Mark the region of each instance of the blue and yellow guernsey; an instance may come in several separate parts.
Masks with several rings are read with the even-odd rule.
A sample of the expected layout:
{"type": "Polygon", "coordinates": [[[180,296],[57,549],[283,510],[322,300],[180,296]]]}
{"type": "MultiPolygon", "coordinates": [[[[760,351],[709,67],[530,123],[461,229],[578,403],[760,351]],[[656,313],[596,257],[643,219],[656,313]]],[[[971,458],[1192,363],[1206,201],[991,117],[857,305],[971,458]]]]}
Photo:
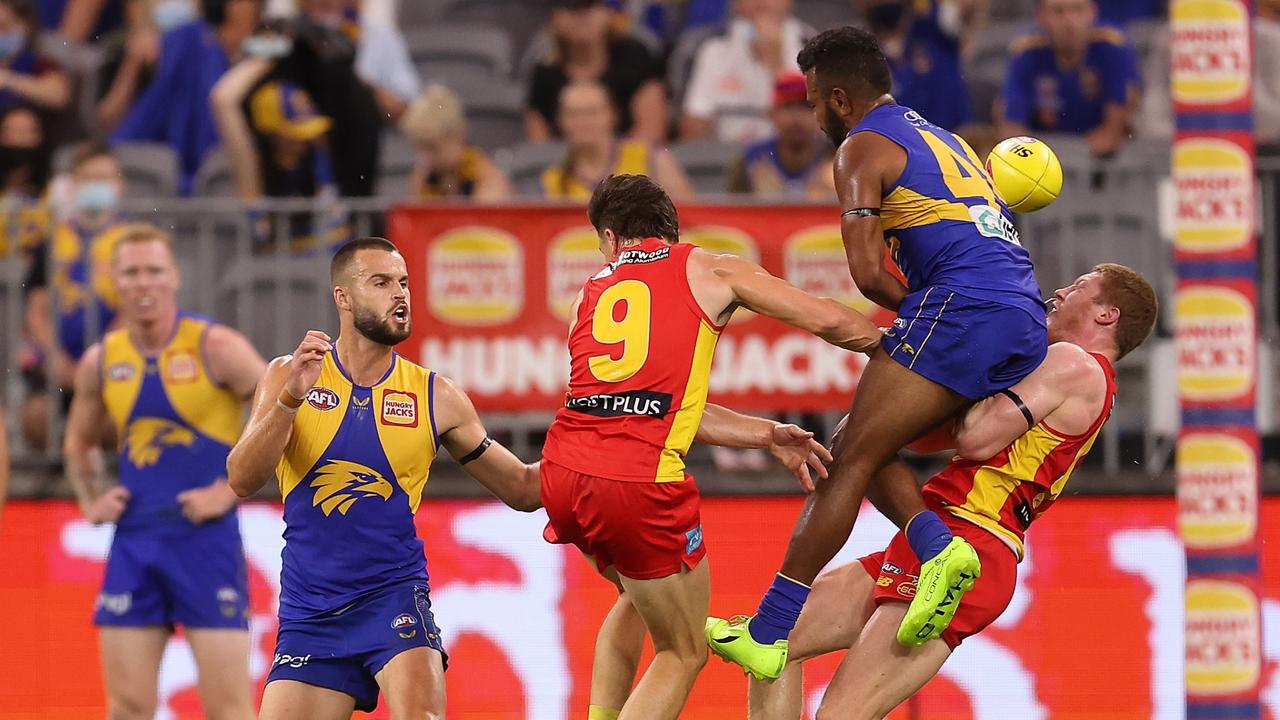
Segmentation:
{"type": "MultiPolygon", "coordinates": [[[[103,339],[102,371],[103,399],[120,441],[119,481],[131,493],[128,505],[118,524],[117,532],[188,531],[194,527],[181,513],[177,497],[180,492],[208,485],[225,476],[227,455],[241,432],[244,401],[210,377],[203,350],[205,335],[213,322],[199,316],[180,312],[172,339],[157,355],[146,355],[140,352],[124,328],[110,332],[103,339]]],[[[209,531],[223,529],[238,534],[236,514],[232,512],[200,527],[209,531]]]]}
{"type": "Polygon", "coordinates": [[[433,416],[434,373],[394,354],[386,375],[371,387],[355,385],[333,352],[327,353],[318,379],[294,418],[292,435],[276,468],[284,503],[285,532],[280,601],[280,620],[306,619],[339,610],[364,595],[402,581],[427,578],[423,544],[413,522],[439,444],[433,416]]]}
{"type": "Polygon", "coordinates": [[[911,109],[894,103],[874,108],[850,134],[871,131],[887,138],[904,149],[908,157],[900,178],[883,193],[881,220],[892,257],[907,279],[910,291],[917,292],[931,286],[943,286],[964,296],[1025,308],[1036,318],[1044,318],[1043,304],[1030,257],[1020,243],[1011,212],[998,196],[983,164],[964,140],[933,124],[911,109]]]}

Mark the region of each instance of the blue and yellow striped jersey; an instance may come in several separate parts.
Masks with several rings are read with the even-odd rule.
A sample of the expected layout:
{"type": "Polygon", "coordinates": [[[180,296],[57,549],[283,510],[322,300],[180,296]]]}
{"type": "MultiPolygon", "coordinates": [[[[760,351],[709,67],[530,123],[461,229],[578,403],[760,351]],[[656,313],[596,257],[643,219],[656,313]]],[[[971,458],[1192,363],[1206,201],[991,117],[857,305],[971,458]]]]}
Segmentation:
{"type": "Polygon", "coordinates": [[[72,359],[79,359],[87,348],[105,334],[114,319],[119,300],[111,274],[111,263],[115,245],[123,231],[124,224],[116,223],[96,232],[89,231],[68,220],[55,227],[51,240],[51,278],[52,296],[57,313],[59,342],[72,359]]]}
{"type": "Polygon", "coordinates": [[[434,373],[394,354],[388,373],[370,388],[354,384],[332,351],[325,357],[319,378],[293,420],[293,432],[276,470],[284,502],[285,538],[281,584],[280,613],[281,620],[305,619],[338,610],[365,594],[397,582],[426,577],[424,547],[415,530],[414,519],[438,445],[433,411],[434,373]]]}
{"type": "Polygon", "coordinates": [[[909,108],[893,103],[873,109],[850,133],[873,132],[885,137],[906,150],[906,166],[897,181],[883,194],[881,220],[892,257],[906,277],[912,293],[930,286],[943,286],[962,295],[1024,308],[1040,319],[1044,314],[1040,293],[1028,252],[1022,247],[1009,209],[998,196],[983,164],[964,140],[933,124],[909,108]]]}
{"type": "MultiPolygon", "coordinates": [[[[243,400],[210,377],[203,350],[204,337],[212,322],[200,316],[180,312],[172,340],[158,354],[149,356],[139,351],[125,329],[112,331],[103,338],[102,373],[103,399],[120,441],[119,478],[131,497],[118,526],[121,530],[189,529],[192,524],[181,515],[177,497],[180,492],[208,485],[225,476],[227,455],[240,434],[243,417],[243,400]]],[[[213,522],[236,527],[235,512],[213,522]]]]}

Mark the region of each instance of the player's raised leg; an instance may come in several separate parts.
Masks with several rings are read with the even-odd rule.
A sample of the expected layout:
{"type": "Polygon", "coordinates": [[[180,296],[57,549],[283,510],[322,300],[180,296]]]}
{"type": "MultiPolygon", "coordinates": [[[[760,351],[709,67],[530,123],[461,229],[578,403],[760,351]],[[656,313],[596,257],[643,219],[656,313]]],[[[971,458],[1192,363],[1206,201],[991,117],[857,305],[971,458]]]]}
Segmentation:
{"type": "Polygon", "coordinates": [[[639,666],[646,630],[643,618],[623,589],[612,567],[603,575],[618,585],[620,594],[601,626],[597,636],[592,671],[588,720],[615,720],[631,692],[639,666]]]}
{"type": "Polygon", "coordinates": [[[443,720],[445,716],[446,697],[443,658],[439,651],[428,647],[417,647],[398,654],[389,661],[375,674],[375,678],[388,704],[392,720],[443,720]]]}
{"type": "Polygon", "coordinates": [[[674,720],[679,717],[695,679],[706,662],[707,653],[703,630],[709,605],[710,588],[708,562],[704,559],[694,569],[657,579],[641,580],[621,577],[624,588],[643,619],[654,644],[655,657],[622,709],[618,720],[674,720]]]}
{"type": "Polygon", "coordinates": [[[355,698],[349,694],[293,680],[276,680],[267,684],[264,691],[258,720],[347,720],[355,710],[355,698]]]}
{"type": "Polygon", "coordinates": [[[100,631],[100,649],[108,708],[107,717],[111,720],[150,720],[155,714],[157,707],[157,678],[160,664],[170,632],[167,628],[156,626],[143,627],[102,627],[100,631]]]}
{"type": "Polygon", "coordinates": [[[907,609],[907,603],[886,603],[879,607],[868,622],[856,644],[840,665],[816,714],[816,720],[879,720],[917,691],[938,672],[952,652],[943,640],[932,640],[919,647],[905,647],[896,641],[897,632],[907,609]]]}
{"type": "Polygon", "coordinates": [[[749,720],[801,720],[803,709],[803,661],[833,652],[848,650],[853,646],[874,609],[873,594],[873,579],[860,563],[851,563],[823,574],[815,582],[811,593],[789,638],[790,661],[779,678],[774,683],[751,678],[749,682],[749,720]]]}
{"type": "Polygon", "coordinates": [[[197,666],[199,691],[205,716],[211,720],[247,720],[254,716],[251,697],[251,684],[248,671],[249,637],[245,630],[222,628],[187,628],[186,633],[197,666]]]}

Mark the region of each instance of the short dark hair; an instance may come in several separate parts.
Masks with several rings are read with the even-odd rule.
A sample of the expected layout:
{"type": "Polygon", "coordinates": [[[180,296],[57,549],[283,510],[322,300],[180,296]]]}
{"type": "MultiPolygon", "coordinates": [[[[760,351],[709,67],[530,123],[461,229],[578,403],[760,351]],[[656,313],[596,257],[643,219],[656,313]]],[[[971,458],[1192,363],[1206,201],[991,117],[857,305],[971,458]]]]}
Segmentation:
{"type": "Polygon", "coordinates": [[[677,212],[671,199],[658,183],[644,175],[625,174],[609,176],[597,186],[589,202],[588,217],[598,234],[609,228],[621,239],[640,239],[655,237],[674,242],[679,241],[679,221],[677,212]]]}
{"type": "Polygon", "coordinates": [[[891,92],[892,79],[888,63],[873,34],[863,29],[846,26],[825,31],[810,39],[797,56],[797,62],[802,72],[816,71],[817,80],[826,93],[836,86],[842,87],[847,91],[864,92],[869,99],[891,92]]]}
{"type": "Polygon", "coordinates": [[[381,250],[387,252],[399,252],[398,248],[387,239],[379,237],[362,237],[346,242],[336,251],[331,261],[330,272],[331,285],[336,287],[346,281],[346,276],[357,252],[367,249],[381,250]]]}

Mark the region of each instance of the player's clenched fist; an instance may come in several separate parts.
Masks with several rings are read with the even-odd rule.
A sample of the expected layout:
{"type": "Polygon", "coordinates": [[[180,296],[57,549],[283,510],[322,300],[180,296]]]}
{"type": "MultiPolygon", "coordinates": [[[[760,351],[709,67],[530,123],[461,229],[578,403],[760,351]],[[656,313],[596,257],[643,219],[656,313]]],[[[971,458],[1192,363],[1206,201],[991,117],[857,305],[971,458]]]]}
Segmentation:
{"type": "Polygon", "coordinates": [[[115,486],[101,494],[87,506],[82,509],[86,519],[94,525],[116,522],[123,513],[128,503],[130,492],[122,486],[115,486]]]}
{"type": "Polygon", "coordinates": [[[310,330],[306,334],[293,354],[289,363],[289,373],[285,386],[286,392],[296,400],[304,399],[319,377],[322,367],[324,355],[332,349],[331,339],[324,331],[310,330]]]}

